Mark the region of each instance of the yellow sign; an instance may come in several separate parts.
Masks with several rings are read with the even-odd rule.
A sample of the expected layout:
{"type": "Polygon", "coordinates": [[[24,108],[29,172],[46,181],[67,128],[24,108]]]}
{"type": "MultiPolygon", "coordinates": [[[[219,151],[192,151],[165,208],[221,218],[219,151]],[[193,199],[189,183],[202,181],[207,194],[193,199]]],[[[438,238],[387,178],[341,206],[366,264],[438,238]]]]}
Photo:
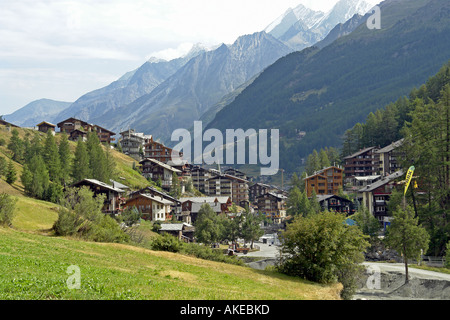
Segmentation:
{"type": "Polygon", "coordinates": [[[406,178],[406,182],[404,194],[406,195],[406,193],[408,189],[412,179],[414,171],[415,171],[415,167],[413,166],[409,168],[406,178]]]}

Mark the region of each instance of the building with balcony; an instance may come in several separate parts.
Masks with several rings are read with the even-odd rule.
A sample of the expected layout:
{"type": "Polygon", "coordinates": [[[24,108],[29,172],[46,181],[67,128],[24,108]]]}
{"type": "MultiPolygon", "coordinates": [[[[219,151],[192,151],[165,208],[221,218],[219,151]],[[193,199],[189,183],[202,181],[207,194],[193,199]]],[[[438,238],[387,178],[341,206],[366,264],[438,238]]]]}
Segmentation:
{"type": "Polygon", "coordinates": [[[359,190],[359,196],[362,200],[362,205],[366,207],[372,215],[374,215],[380,222],[380,224],[384,224],[388,223],[389,219],[389,215],[388,204],[393,188],[397,185],[396,180],[402,177],[404,174],[402,170],[400,170],[395,173],[385,177],[359,190]]]}
{"type": "MultiPolygon", "coordinates": [[[[145,145],[144,150],[144,157],[154,159],[164,163],[166,163],[170,161],[176,159],[172,159],[173,149],[170,148],[165,146],[164,144],[154,141],[152,137],[151,137],[145,145]]],[[[177,158],[182,158],[182,153],[177,154],[177,158]]]]}
{"type": "Polygon", "coordinates": [[[181,171],[166,164],[154,159],[149,158],[145,158],[138,163],[142,166],[141,167],[142,174],[146,179],[150,179],[155,182],[161,182],[161,187],[166,191],[170,191],[172,184],[173,180],[173,176],[174,172],[179,178],[181,175],[181,171]]]}
{"type": "Polygon", "coordinates": [[[376,153],[377,149],[374,147],[370,147],[351,155],[344,158],[344,170],[345,178],[346,182],[350,180],[354,177],[374,176],[379,174],[379,154],[376,153]]]}
{"type": "Polygon", "coordinates": [[[334,166],[319,171],[308,177],[304,178],[306,192],[308,197],[312,197],[313,191],[315,191],[316,195],[337,195],[340,188],[343,188],[343,181],[344,169],[334,166]]]}
{"type": "Polygon", "coordinates": [[[387,176],[396,172],[401,169],[400,160],[402,156],[402,152],[398,149],[403,145],[404,139],[402,139],[391,144],[375,152],[378,156],[379,160],[379,171],[382,176],[387,176]]]}
{"type": "Polygon", "coordinates": [[[121,137],[119,141],[123,153],[137,160],[141,160],[143,158],[144,154],[145,145],[149,142],[152,137],[151,135],[146,135],[142,133],[136,133],[134,129],[130,129],[120,133],[121,137]]]}
{"type": "Polygon", "coordinates": [[[287,197],[283,195],[269,192],[263,195],[257,197],[258,211],[266,215],[266,217],[272,219],[274,224],[281,224],[286,218],[286,205],[287,197]]]}
{"type": "Polygon", "coordinates": [[[153,221],[164,221],[172,219],[172,207],[174,204],[174,202],[166,199],[163,197],[158,195],[147,193],[143,193],[139,192],[131,195],[129,199],[125,202],[124,208],[128,207],[132,208],[134,207],[140,211],[144,220],[153,221]]]}
{"type": "Polygon", "coordinates": [[[122,206],[125,202],[123,195],[126,192],[123,190],[94,179],[85,179],[70,186],[76,188],[87,187],[92,190],[95,196],[104,195],[105,197],[104,205],[101,211],[106,214],[117,214],[121,212],[122,206]]]}

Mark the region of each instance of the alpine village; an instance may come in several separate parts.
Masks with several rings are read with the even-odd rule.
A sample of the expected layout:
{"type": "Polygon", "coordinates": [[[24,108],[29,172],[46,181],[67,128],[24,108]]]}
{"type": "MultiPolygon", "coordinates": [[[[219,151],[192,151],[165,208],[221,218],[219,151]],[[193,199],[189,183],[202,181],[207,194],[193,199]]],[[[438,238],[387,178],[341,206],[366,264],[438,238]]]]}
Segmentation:
{"type": "MultiPolygon", "coordinates": [[[[250,57],[246,63],[267,59],[264,65],[253,66],[246,79],[217,71],[248,68],[226,57],[221,68],[206,64],[237,49],[230,45],[208,50],[196,49],[184,62],[152,88],[125,101],[119,100],[137,90],[131,78],[145,77],[164,62],[150,60],[131,76],[61,107],[54,113],[32,110],[33,103],[23,108],[25,112],[0,117],[0,300],[416,300],[445,300],[450,298],[450,60],[450,2],[446,0],[387,0],[380,3],[382,29],[368,28],[374,12],[363,0],[340,0],[331,12],[316,19],[329,22],[328,30],[309,22],[315,12],[300,4],[263,31],[236,40],[250,57]],[[197,164],[175,148],[169,134],[178,127],[192,128],[193,122],[202,120],[204,129],[245,129],[256,128],[279,129],[279,169],[275,175],[260,175],[261,164],[197,164]],[[344,5],[352,14],[332,25],[331,14],[337,15],[344,5]],[[184,76],[195,63],[197,72],[214,72],[201,79],[184,76]],[[231,80],[228,91],[221,91],[213,85],[231,80]],[[259,48],[245,47],[246,41],[258,42],[259,48]],[[186,91],[180,83],[189,83],[194,92],[186,91]],[[119,107],[109,107],[112,98],[119,107]],[[189,103],[203,99],[196,107],[189,103]]],[[[203,309],[182,309],[196,315],[203,309]]]]}

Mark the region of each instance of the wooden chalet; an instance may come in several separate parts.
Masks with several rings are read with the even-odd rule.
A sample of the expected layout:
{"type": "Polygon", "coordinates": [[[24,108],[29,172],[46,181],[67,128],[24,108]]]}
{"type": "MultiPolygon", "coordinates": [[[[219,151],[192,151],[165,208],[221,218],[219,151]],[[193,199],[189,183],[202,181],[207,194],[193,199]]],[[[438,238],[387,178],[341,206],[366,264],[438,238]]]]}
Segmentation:
{"type": "Polygon", "coordinates": [[[138,192],[131,195],[124,205],[125,208],[130,207],[134,207],[138,209],[142,214],[142,218],[145,220],[154,221],[164,221],[172,219],[172,207],[174,204],[174,202],[166,199],[162,196],[152,194],[148,193],[142,193],[138,192]]]}
{"type": "Polygon", "coordinates": [[[287,197],[283,195],[275,193],[270,192],[263,195],[257,197],[258,209],[261,213],[266,214],[266,217],[271,218],[275,224],[281,224],[286,218],[287,197]]]}
{"type": "Polygon", "coordinates": [[[70,186],[76,188],[87,187],[93,191],[95,196],[100,195],[105,195],[104,205],[101,211],[107,214],[117,214],[121,212],[122,208],[122,204],[124,203],[125,199],[123,198],[124,190],[115,187],[107,184],[95,179],[85,179],[70,186]]]}
{"type": "Polygon", "coordinates": [[[343,179],[344,169],[334,166],[323,169],[304,179],[307,196],[311,197],[314,189],[316,195],[327,195],[338,194],[340,188],[343,188],[343,179]]]}
{"type": "Polygon", "coordinates": [[[93,125],[81,120],[74,118],[70,118],[58,123],[57,125],[61,132],[65,132],[69,135],[69,139],[73,141],[77,141],[81,136],[80,132],[85,132],[86,134],[89,132],[96,132],[98,136],[101,143],[110,143],[116,139],[111,138],[116,135],[114,132],[108,130],[97,125],[93,125]],[[74,133],[77,129],[78,131],[74,133]]]}
{"type": "Polygon", "coordinates": [[[56,124],[55,126],[54,124],[44,121],[38,124],[37,123],[37,127],[38,131],[45,133],[47,133],[50,129],[50,131],[55,132],[56,128],[56,124]]]}

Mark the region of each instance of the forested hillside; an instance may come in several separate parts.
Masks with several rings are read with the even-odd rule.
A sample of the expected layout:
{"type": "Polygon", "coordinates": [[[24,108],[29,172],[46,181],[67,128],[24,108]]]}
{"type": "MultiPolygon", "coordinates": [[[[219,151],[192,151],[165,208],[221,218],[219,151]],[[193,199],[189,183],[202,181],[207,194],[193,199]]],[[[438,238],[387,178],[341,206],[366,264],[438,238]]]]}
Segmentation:
{"type": "Polygon", "coordinates": [[[422,84],[448,61],[450,49],[450,2],[442,0],[414,0],[412,1],[386,1],[381,4],[382,22],[382,30],[369,30],[364,23],[349,35],[341,38],[321,50],[313,47],[286,56],[268,68],[230,104],[220,111],[208,127],[222,130],[242,128],[266,129],[275,128],[280,129],[281,136],[280,157],[281,167],[289,171],[298,169],[302,159],[314,150],[327,146],[340,146],[345,131],[366,118],[368,114],[389,104],[422,84]],[[298,136],[299,130],[307,133],[302,140],[298,136]]]}

